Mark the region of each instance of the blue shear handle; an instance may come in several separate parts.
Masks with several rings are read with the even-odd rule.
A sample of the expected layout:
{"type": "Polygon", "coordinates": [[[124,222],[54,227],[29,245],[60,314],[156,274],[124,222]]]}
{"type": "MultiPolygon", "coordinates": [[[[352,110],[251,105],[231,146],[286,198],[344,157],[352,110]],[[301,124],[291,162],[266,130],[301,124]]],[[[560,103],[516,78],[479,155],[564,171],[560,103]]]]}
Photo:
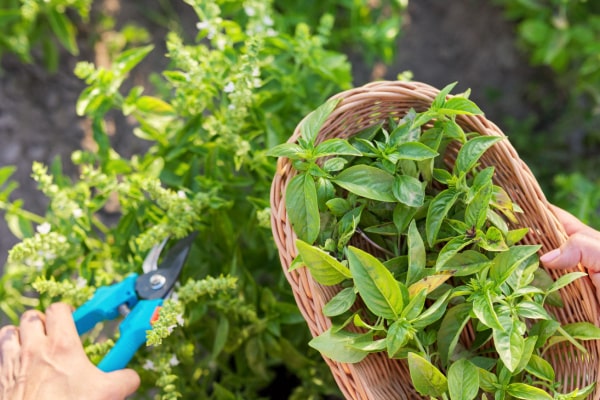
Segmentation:
{"type": "Polygon", "coordinates": [[[93,297],[73,312],[73,316],[78,333],[80,335],[90,330],[99,322],[114,319],[119,316],[119,307],[126,304],[130,309],[134,307],[138,300],[135,289],[135,285],[138,275],[134,273],[130,275],[122,281],[113,285],[97,289],[93,297]]]}
{"type": "Polygon", "coordinates": [[[162,305],[164,299],[154,299],[152,300],[141,300],[127,316],[120,325],[120,330],[121,334],[114,346],[98,365],[99,369],[105,372],[110,372],[125,368],[138,349],[146,342],[146,332],[152,328],[151,324],[151,320],[157,307],[162,305]]]}

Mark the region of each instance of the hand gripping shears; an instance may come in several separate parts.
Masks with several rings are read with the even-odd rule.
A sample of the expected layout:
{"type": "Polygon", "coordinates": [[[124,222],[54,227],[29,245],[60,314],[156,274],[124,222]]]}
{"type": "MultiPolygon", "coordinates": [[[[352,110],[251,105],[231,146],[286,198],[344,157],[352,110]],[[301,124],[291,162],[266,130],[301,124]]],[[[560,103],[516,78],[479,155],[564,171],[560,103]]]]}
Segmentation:
{"type": "Polygon", "coordinates": [[[99,322],[114,319],[121,315],[126,316],[119,326],[120,336],[113,348],[109,351],[98,365],[99,369],[105,372],[109,372],[124,368],[129,362],[136,352],[146,341],[146,332],[152,328],[152,322],[163,302],[171,293],[173,288],[179,277],[196,234],[191,234],[177,242],[167,253],[158,266],[158,260],[167,240],[152,248],[143,263],[144,274],[132,273],[119,283],[98,288],[90,300],[74,311],[73,316],[77,330],[80,335],[89,331],[99,322]]]}

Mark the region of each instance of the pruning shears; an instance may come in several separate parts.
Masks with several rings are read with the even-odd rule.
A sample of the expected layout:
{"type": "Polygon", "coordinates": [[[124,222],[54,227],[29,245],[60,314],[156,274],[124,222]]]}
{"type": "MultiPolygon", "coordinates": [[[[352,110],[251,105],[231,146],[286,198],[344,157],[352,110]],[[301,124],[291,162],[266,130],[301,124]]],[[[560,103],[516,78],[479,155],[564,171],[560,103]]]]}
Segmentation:
{"type": "Polygon", "coordinates": [[[196,234],[192,234],[175,243],[158,264],[161,253],[167,243],[167,239],[155,246],[150,250],[143,263],[143,274],[132,273],[122,281],[109,286],[104,286],[97,289],[91,299],[74,311],[73,316],[77,330],[80,335],[89,331],[99,322],[114,319],[121,315],[126,316],[119,326],[120,336],[113,348],[109,351],[98,365],[99,369],[105,372],[109,372],[124,368],[129,362],[136,352],[146,341],[146,331],[150,330],[164,299],[169,297],[175,284],[179,277],[196,234]]]}

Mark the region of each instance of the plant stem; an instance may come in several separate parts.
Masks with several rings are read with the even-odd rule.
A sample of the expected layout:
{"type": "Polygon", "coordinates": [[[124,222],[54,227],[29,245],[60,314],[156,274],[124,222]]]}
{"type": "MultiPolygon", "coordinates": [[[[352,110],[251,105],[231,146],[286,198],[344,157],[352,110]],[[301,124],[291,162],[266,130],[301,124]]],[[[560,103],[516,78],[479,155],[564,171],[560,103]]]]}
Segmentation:
{"type": "Polygon", "coordinates": [[[6,210],[7,212],[21,216],[33,222],[40,224],[46,221],[44,218],[34,213],[16,207],[9,203],[0,200],[0,209],[6,210]]]}

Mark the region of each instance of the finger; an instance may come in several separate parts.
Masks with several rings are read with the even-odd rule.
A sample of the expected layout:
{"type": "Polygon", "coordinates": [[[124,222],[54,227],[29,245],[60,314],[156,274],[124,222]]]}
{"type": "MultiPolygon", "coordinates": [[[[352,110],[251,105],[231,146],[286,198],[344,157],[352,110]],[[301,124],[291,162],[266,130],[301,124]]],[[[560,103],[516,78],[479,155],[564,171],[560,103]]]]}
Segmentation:
{"type": "Polygon", "coordinates": [[[55,338],[56,337],[62,337],[66,336],[70,338],[74,337],[78,338],[76,327],[72,315],[73,312],[72,307],[64,303],[52,303],[46,310],[46,322],[45,324],[47,336],[55,338]]]}
{"type": "Polygon", "coordinates": [[[590,271],[596,272],[600,272],[600,248],[598,245],[598,239],[582,233],[578,232],[569,237],[567,241],[559,248],[551,251],[541,256],[540,260],[546,267],[563,269],[574,268],[580,263],[590,271]]]}
{"type": "Polygon", "coordinates": [[[138,374],[134,370],[130,369],[123,369],[106,374],[107,378],[110,383],[110,387],[114,388],[115,391],[111,397],[117,399],[123,399],[128,396],[132,395],[140,386],[140,378],[138,374]]]}
{"type": "Polygon", "coordinates": [[[589,235],[594,236],[600,239],[600,232],[597,231],[584,223],[572,214],[561,208],[553,205],[550,206],[552,210],[558,219],[565,229],[566,233],[570,236],[576,233],[584,233],[589,235]]]}
{"type": "Polygon", "coordinates": [[[20,337],[21,345],[25,348],[37,347],[38,346],[45,341],[46,337],[45,326],[45,318],[44,314],[36,310],[28,310],[22,314],[20,321],[20,337]]]}

